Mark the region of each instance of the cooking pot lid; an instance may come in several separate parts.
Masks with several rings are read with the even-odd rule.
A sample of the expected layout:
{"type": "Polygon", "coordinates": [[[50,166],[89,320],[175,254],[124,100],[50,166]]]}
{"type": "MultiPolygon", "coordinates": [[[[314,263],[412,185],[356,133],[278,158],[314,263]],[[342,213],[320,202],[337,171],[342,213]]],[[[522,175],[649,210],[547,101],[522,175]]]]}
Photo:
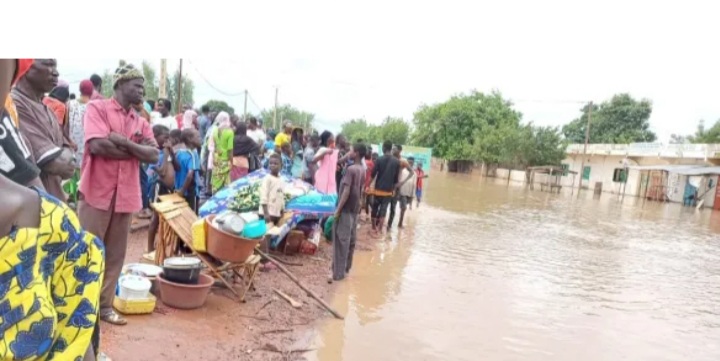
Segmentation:
{"type": "Polygon", "coordinates": [[[164,264],[166,266],[193,266],[198,265],[200,264],[200,260],[198,258],[192,257],[173,257],[165,259],[164,264]]]}
{"type": "Polygon", "coordinates": [[[124,272],[127,273],[139,275],[143,275],[147,277],[155,277],[162,272],[162,268],[154,265],[141,263],[134,263],[124,266],[124,272]]]}

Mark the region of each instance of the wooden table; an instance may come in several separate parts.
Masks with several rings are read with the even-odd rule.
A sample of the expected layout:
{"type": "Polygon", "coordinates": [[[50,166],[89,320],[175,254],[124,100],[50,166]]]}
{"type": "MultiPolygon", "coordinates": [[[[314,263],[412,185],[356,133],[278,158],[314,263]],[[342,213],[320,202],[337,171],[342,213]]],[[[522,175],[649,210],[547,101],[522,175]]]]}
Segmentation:
{"type": "Polygon", "coordinates": [[[218,265],[210,255],[198,251],[193,247],[192,236],[192,224],[197,221],[198,217],[183,198],[176,194],[159,196],[160,201],[151,205],[159,217],[159,226],[160,238],[157,245],[155,255],[155,264],[161,266],[166,258],[174,256],[179,252],[179,240],[196,255],[210,271],[218,279],[235,295],[240,302],[245,302],[245,296],[248,290],[254,287],[254,279],[260,264],[261,256],[253,254],[245,262],[229,262],[218,265]],[[242,279],[244,284],[240,294],[234,287],[235,277],[242,279]],[[222,274],[224,272],[231,272],[233,276],[233,283],[228,282],[222,274]]]}

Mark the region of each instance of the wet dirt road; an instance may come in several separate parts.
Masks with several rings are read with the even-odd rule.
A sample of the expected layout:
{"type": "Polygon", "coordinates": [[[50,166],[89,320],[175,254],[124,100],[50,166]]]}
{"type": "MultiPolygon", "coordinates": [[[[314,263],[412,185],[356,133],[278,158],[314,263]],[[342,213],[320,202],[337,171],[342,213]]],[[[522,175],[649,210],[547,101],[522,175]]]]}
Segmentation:
{"type": "Polygon", "coordinates": [[[553,195],[476,177],[435,172],[426,187],[426,204],[411,213],[409,229],[393,233],[373,251],[358,253],[350,279],[337,285],[333,303],[346,317],[346,321],[324,320],[317,333],[318,352],[308,359],[324,361],[359,360],[720,360],[720,212],[699,211],[674,204],[662,204],[604,194],[597,200],[587,191],[578,198],[567,193],[553,195]]]}

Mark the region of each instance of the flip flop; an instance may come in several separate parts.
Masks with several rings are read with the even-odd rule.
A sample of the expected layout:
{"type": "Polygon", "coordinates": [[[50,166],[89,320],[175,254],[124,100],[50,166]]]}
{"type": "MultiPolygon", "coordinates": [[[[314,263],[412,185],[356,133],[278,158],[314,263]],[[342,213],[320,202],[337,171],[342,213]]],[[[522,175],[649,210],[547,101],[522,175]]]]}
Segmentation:
{"type": "Polygon", "coordinates": [[[120,326],[125,325],[127,324],[127,320],[125,319],[114,311],[115,310],[111,310],[101,314],[100,317],[101,320],[111,324],[120,326]]]}
{"type": "Polygon", "coordinates": [[[143,254],[142,258],[148,261],[154,262],[155,258],[155,251],[150,252],[145,254],[143,254]]]}

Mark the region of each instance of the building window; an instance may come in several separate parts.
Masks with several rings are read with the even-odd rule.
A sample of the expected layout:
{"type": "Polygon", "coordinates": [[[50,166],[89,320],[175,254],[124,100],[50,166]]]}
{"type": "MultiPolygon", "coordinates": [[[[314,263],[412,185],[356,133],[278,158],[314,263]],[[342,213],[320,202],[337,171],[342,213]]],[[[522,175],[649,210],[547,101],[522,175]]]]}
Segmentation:
{"type": "Polygon", "coordinates": [[[567,176],[569,173],[569,164],[567,164],[563,163],[562,165],[561,163],[562,175],[563,176],[567,176]]]}
{"type": "Polygon", "coordinates": [[[615,168],[613,175],[613,182],[626,183],[627,181],[627,169],[623,168],[615,168]]]}
{"type": "Polygon", "coordinates": [[[589,180],[590,178],[591,167],[589,166],[584,166],[582,175],[582,179],[585,180],[589,180]]]}

